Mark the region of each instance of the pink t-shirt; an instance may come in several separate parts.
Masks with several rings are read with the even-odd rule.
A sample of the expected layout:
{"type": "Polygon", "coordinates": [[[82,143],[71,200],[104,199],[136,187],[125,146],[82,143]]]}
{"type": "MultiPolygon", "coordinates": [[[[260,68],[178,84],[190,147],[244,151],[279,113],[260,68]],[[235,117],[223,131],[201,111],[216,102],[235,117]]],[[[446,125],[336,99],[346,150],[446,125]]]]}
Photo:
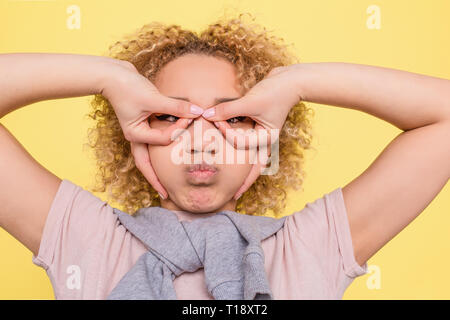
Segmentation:
{"type": "MultiPolygon", "coordinates": [[[[140,256],[146,252],[144,245],[121,225],[111,206],[90,192],[64,178],[61,183],[51,206],[44,229],[38,254],[32,258],[33,263],[45,269],[51,281],[56,299],[105,299],[119,281],[132,267],[140,256]]],[[[361,267],[355,260],[351,236],[341,188],[338,188],[309,204],[300,211],[295,212],[287,217],[283,228],[273,235],[261,242],[265,257],[265,268],[274,299],[341,299],[346,289],[355,277],[367,273],[367,262],[361,267]]],[[[184,273],[174,279],[174,287],[178,299],[213,299],[206,289],[203,268],[191,273],[184,273]]],[[[175,211],[180,220],[191,220],[200,217],[193,213],[175,211]]]]}

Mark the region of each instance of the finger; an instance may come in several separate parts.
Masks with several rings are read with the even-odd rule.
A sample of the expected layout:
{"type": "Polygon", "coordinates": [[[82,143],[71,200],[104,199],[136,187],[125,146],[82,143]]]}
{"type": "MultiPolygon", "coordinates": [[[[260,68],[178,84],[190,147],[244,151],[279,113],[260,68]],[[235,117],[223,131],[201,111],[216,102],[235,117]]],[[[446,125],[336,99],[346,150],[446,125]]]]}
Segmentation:
{"type": "Polygon", "coordinates": [[[204,109],[196,105],[184,100],[172,98],[163,95],[159,95],[157,98],[153,98],[149,105],[148,109],[153,113],[159,113],[170,114],[178,117],[187,118],[193,118],[197,117],[203,113],[204,109]]]}
{"type": "Polygon", "coordinates": [[[257,161],[263,165],[265,167],[261,169],[264,169],[270,163],[271,159],[271,146],[267,147],[263,146],[258,148],[258,157],[257,161]]]}
{"type": "Polygon", "coordinates": [[[258,124],[255,125],[255,128],[244,130],[239,128],[237,129],[231,127],[228,122],[224,121],[216,121],[214,123],[221,132],[227,141],[236,149],[251,149],[259,147],[267,147],[271,142],[271,136],[266,129],[262,126],[258,124]]]}
{"type": "Polygon", "coordinates": [[[144,121],[137,127],[131,129],[128,133],[127,140],[138,143],[144,143],[154,145],[168,145],[178,137],[187,127],[194,119],[189,119],[181,118],[175,123],[163,130],[151,128],[148,121],[144,121]],[[172,138],[172,134],[174,134],[173,140],[172,138]]]}
{"type": "Polygon", "coordinates": [[[258,135],[258,146],[260,147],[264,147],[267,148],[268,146],[270,151],[270,146],[274,140],[273,139],[275,136],[278,137],[278,135],[274,135],[274,133],[278,133],[280,131],[272,128],[267,129],[258,123],[256,123],[255,126],[255,130],[257,131],[258,135]]]}
{"type": "Polygon", "coordinates": [[[265,165],[263,165],[259,163],[254,163],[248,175],[245,179],[242,185],[235,194],[233,198],[235,200],[237,200],[243,193],[247,191],[260,175],[261,171],[264,166],[265,165]]]}
{"type": "Polygon", "coordinates": [[[255,162],[252,167],[248,175],[244,181],[242,185],[235,194],[233,198],[236,200],[245,192],[247,191],[263,172],[267,166],[270,158],[270,149],[263,148],[258,150],[255,156],[257,157],[255,162]]]}
{"type": "Polygon", "coordinates": [[[236,100],[227,102],[220,103],[213,107],[205,110],[202,115],[206,119],[210,121],[214,121],[225,120],[238,116],[248,116],[250,117],[258,115],[258,109],[256,104],[250,99],[245,96],[236,100]]]}
{"type": "Polygon", "coordinates": [[[167,191],[165,189],[160,182],[151,164],[150,158],[146,144],[139,143],[135,143],[131,142],[131,151],[134,157],[136,166],[144,176],[147,180],[158,193],[163,196],[163,199],[167,199],[168,195],[167,191]]]}
{"type": "Polygon", "coordinates": [[[163,141],[169,141],[169,143],[176,140],[176,138],[186,131],[187,127],[191,124],[194,119],[185,119],[181,118],[176,121],[176,123],[170,126],[162,131],[162,136],[166,138],[167,139],[163,141]]]}

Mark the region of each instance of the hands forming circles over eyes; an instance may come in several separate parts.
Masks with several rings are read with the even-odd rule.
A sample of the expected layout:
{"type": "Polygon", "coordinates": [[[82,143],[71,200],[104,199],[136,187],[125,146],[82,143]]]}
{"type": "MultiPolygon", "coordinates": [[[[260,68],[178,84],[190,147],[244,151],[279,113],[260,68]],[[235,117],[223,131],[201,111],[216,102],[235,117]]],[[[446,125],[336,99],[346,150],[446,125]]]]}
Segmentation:
{"type": "MultiPolygon", "coordinates": [[[[126,140],[130,141],[131,151],[134,157],[136,165],[153,187],[162,197],[167,198],[168,194],[160,182],[150,162],[147,145],[169,145],[172,141],[172,134],[175,130],[184,129],[196,118],[201,116],[210,121],[220,130],[226,140],[238,149],[244,149],[260,147],[266,148],[275,142],[291,108],[301,100],[296,82],[294,69],[296,65],[275,68],[261,81],[254,86],[242,97],[236,100],[218,104],[212,108],[205,110],[186,101],[165,96],[145,77],[140,74],[132,64],[123,67],[123,71],[117,79],[104,88],[102,94],[111,103],[123,132],[126,140]],[[173,115],[179,118],[174,124],[163,128],[151,128],[148,119],[153,114],[173,115]],[[230,125],[227,120],[244,116],[248,117],[255,121],[254,131],[250,130],[239,130],[230,125]]],[[[236,199],[249,188],[260,174],[262,168],[267,165],[259,163],[254,164],[250,173],[233,198],[236,199]]]]}

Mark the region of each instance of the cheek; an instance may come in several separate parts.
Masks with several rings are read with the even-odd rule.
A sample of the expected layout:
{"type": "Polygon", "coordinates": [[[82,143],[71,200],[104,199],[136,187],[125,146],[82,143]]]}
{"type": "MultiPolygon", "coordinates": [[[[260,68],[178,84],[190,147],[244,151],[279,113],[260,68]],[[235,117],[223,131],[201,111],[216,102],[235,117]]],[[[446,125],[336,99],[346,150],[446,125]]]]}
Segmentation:
{"type": "Polygon", "coordinates": [[[172,149],[172,145],[164,146],[153,145],[149,145],[148,150],[151,164],[156,174],[160,181],[164,184],[173,180],[177,175],[175,169],[173,168],[177,166],[170,160],[171,151],[172,149]]]}
{"type": "Polygon", "coordinates": [[[256,152],[251,150],[238,150],[234,149],[235,158],[233,163],[228,163],[224,165],[226,173],[224,176],[226,176],[227,183],[229,183],[231,188],[232,189],[240,187],[250,172],[253,166],[253,164],[250,159],[253,157],[256,157],[256,152]],[[242,159],[246,159],[243,162],[242,159]]]}
{"type": "Polygon", "coordinates": [[[243,165],[247,165],[251,167],[253,163],[255,163],[257,159],[258,151],[255,149],[246,149],[248,150],[240,149],[235,149],[229,142],[222,138],[224,140],[222,143],[222,148],[221,153],[224,155],[219,157],[223,162],[221,163],[232,164],[243,165]]]}
{"type": "Polygon", "coordinates": [[[235,175],[241,183],[242,182],[243,182],[250,172],[251,168],[252,168],[252,164],[251,164],[245,163],[247,164],[238,164],[233,166],[233,170],[235,170],[235,175]]]}
{"type": "Polygon", "coordinates": [[[252,165],[250,164],[226,164],[222,169],[222,178],[220,182],[220,189],[227,194],[235,193],[242,185],[246,178],[250,172],[252,165]]]}

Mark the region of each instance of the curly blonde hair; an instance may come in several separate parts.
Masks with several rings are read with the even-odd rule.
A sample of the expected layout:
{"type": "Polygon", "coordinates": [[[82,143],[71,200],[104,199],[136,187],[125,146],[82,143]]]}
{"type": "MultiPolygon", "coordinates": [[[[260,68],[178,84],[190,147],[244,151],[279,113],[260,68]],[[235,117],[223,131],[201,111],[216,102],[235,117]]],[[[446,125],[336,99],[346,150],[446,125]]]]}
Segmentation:
{"type": "MultiPolygon", "coordinates": [[[[131,62],[140,73],[152,81],[158,72],[169,62],[184,54],[193,53],[225,58],[235,66],[239,83],[242,87],[244,93],[261,80],[274,68],[288,65],[299,62],[295,55],[290,53],[282,38],[270,36],[268,31],[258,25],[244,22],[245,14],[241,14],[236,18],[228,19],[222,18],[198,34],[174,24],[168,25],[158,22],[149,23],[110,46],[108,56],[114,58],[131,62]]],[[[96,122],[94,127],[88,130],[89,147],[93,148],[98,169],[96,178],[100,178],[92,192],[104,192],[108,189],[108,198],[122,206],[123,211],[133,214],[141,207],[160,206],[160,199],[158,194],[135,165],[129,142],[125,138],[113,108],[105,97],[99,94],[94,96],[91,102],[92,110],[88,116],[96,122]]],[[[275,175],[261,175],[249,189],[239,198],[235,211],[251,215],[265,215],[268,210],[273,211],[273,215],[278,216],[286,206],[287,189],[299,190],[306,175],[302,169],[304,160],[304,151],[311,148],[312,133],[310,117],[315,113],[302,102],[292,107],[280,132],[279,141],[279,169],[275,175]]]]}

